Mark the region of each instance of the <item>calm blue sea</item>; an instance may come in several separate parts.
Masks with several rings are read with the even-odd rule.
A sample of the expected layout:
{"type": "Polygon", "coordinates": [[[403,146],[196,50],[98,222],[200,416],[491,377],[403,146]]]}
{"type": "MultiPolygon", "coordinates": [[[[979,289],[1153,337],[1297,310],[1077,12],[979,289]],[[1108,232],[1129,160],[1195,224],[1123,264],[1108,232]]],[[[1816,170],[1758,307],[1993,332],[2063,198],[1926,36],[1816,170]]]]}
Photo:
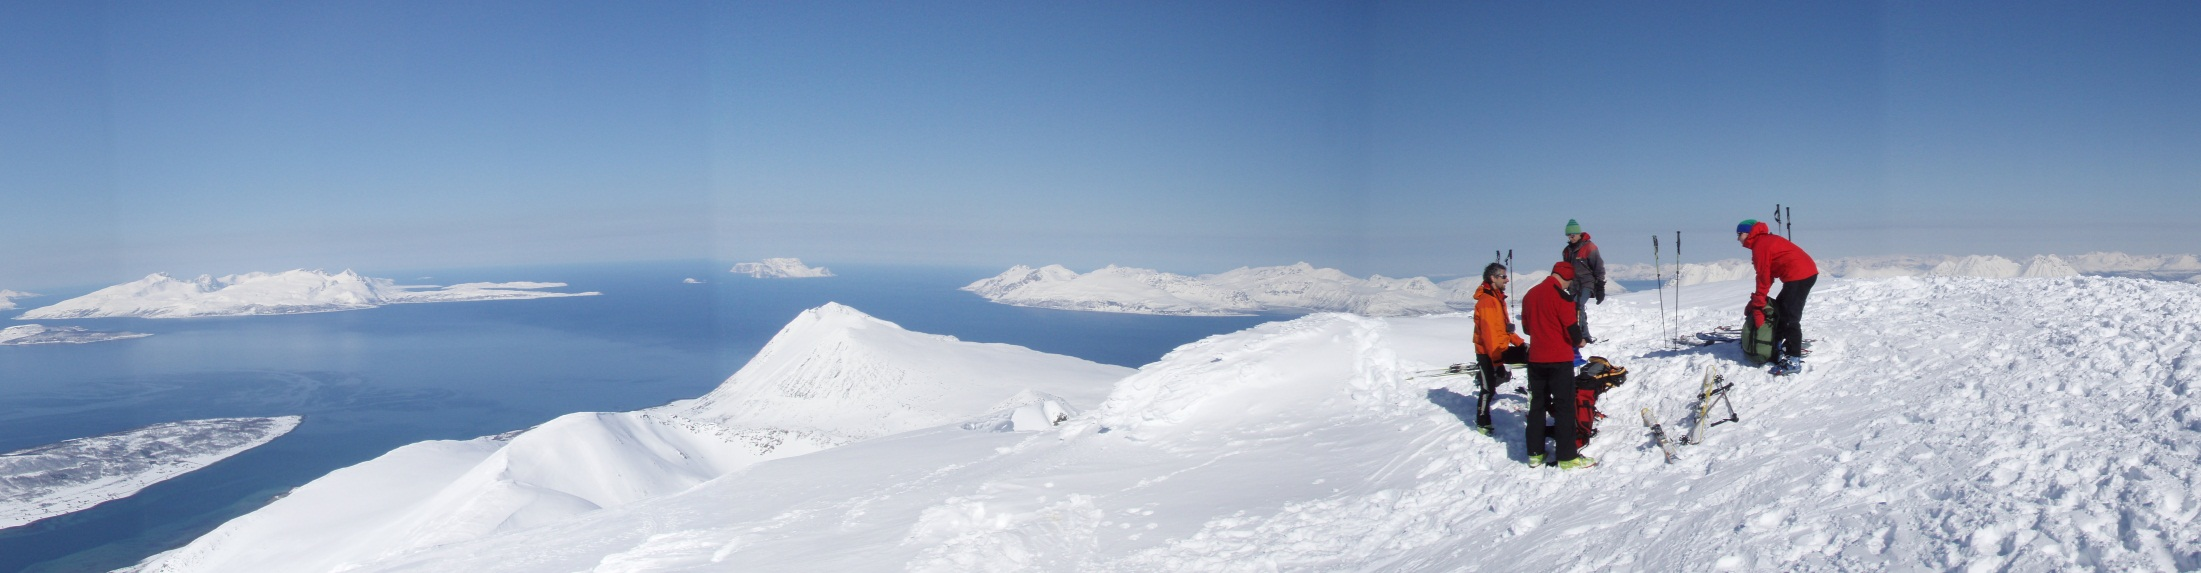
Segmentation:
{"type": "MultiPolygon", "coordinates": [[[[151,338],[93,344],[0,347],[0,452],[171,421],[217,417],[303,415],[306,421],[293,433],[255,450],[89,510],[0,531],[0,571],[105,571],[182,544],[320,475],[419,440],[468,438],[521,429],[569,412],[631,410],[704,394],[735,371],[782,326],[803,309],[837,301],[913,330],[984,342],[1003,342],[1110,364],[1138,367],[1187,342],[1248,327],[1277,317],[1159,317],[1026,309],[993,304],[957,288],[1001,270],[832,266],[840,278],[762,281],[728,273],[729,263],[693,262],[365,273],[415,285],[484,281],[559,281],[603,296],[535,300],[399,305],[361,311],[285,316],[174,320],[108,319],[39,322],[43,324],[155,333],[151,338]]],[[[88,292],[88,288],[18,302],[30,309],[88,292]]]]}

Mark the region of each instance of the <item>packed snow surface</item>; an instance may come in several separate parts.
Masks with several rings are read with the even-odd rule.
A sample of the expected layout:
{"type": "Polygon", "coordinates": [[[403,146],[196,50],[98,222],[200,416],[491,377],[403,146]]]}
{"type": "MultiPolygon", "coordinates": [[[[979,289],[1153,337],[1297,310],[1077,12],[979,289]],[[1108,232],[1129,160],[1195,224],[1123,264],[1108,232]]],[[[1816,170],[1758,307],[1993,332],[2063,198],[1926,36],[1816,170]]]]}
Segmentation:
{"type": "Polygon", "coordinates": [[[359,310],[391,304],[525,299],[597,295],[593,292],[573,293],[548,292],[540,289],[564,287],[566,283],[542,282],[470,283],[442,287],[399,285],[389,279],[365,277],[348,270],[333,275],[320,271],[295,270],[278,273],[255,273],[181,280],[158,272],[139,280],[110,287],[21,314],[18,320],[117,317],[174,318],[289,314],[359,310]]]}
{"type": "Polygon", "coordinates": [[[1454,312],[1458,308],[1473,308],[1473,291],[1480,277],[1438,283],[1423,277],[1398,279],[1375,275],[1363,280],[1335,269],[1317,268],[1303,262],[1288,266],[1245,267],[1218,274],[1187,276],[1147,269],[1110,266],[1082,275],[1059,265],[1036,268],[1020,265],[962,288],[995,302],[1017,306],[1105,312],[1197,316],[1247,315],[1267,311],[1332,311],[1374,316],[1400,316],[1454,312]]]}
{"type": "Polygon", "coordinates": [[[23,345],[73,343],[86,343],[140,338],[152,335],[143,333],[91,331],[81,327],[50,327],[34,324],[9,327],[0,330],[0,345],[23,345]]]}
{"type": "Polygon", "coordinates": [[[729,271],[736,274],[746,274],[754,278],[815,278],[836,276],[829,270],[822,267],[813,268],[805,265],[797,258],[767,258],[760,262],[746,263],[738,263],[729,271]]]}
{"type": "Polygon", "coordinates": [[[16,527],[50,517],[83,510],[107,501],[124,498],[154,484],[212,464],[280,437],[295,428],[302,420],[296,416],[268,418],[224,418],[165,423],[108,435],[74,439],[0,455],[0,528],[16,527]]]}
{"type": "MultiPolygon", "coordinates": [[[[2201,285],[2117,278],[1892,277],[1819,282],[1804,330],[1817,341],[1806,372],[1778,379],[1743,365],[1734,345],[1669,348],[1654,293],[1624,294],[1590,310],[1606,339],[1586,351],[1632,369],[1630,379],[1599,402],[1610,417],[1584,452],[1602,464],[1576,472],[1524,466],[1524,396],[1506,390],[1495,404],[1496,436],[1474,433],[1472,382],[1419,374],[1470,359],[1471,318],[1464,313],[1395,319],[1321,313],[1190,343],[1118,380],[1107,398],[1043,432],[1000,432],[1000,417],[916,427],[951,415],[871,418],[922,392],[892,392],[928,369],[874,367],[882,352],[803,325],[825,317],[804,316],[713,397],[644,412],[721,423],[774,415],[772,424],[871,439],[760,463],[609,506],[517,523],[500,511],[477,516],[481,535],[397,534],[387,516],[468,515],[481,497],[452,497],[496,444],[429,441],[333,474],[149,564],[148,571],[331,570],[333,560],[278,560],[331,553],[354,571],[797,571],[1750,570],[2191,570],[2201,567],[2201,329],[2201,285]],[[1696,421],[1691,403],[1705,373],[1715,368],[1732,382],[1740,421],[1711,428],[1667,465],[1638,419],[1649,407],[1676,436],[1696,421]],[[754,396],[799,397],[784,414],[746,400],[754,396]],[[850,409],[878,394],[894,398],[845,415],[812,401],[850,409]]],[[[530,467],[547,477],[607,475],[600,458],[647,455],[675,461],[656,440],[556,437],[530,467]]],[[[1703,286],[1676,317],[1682,333],[1733,323],[1752,285],[1739,281],[1703,286]]],[[[1062,374],[1014,367],[1031,355],[933,346],[926,358],[1004,374],[1035,388],[1062,374]]],[[[678,474],[685,467],[615,464],[622,483],[678,474]]]]}
{"type": "Polygon", "coordinates": [[[979,433],[1053,429],[1056,421],[1099,403],[1115,382],[1133,371],[1008,345],[965,342],[952,337],[910,332],[837,303],[802,312],[721,387],[702,397],[635,412],[570,414],[516,434],[461,441],[432,441],[405,446],[376,459],[329,474],[254,513],[229,522],[186,547],[154,557],[142,567],[148,571],[324,571],[383,562],[419,551],[558,524],[652,499],[662,499],[766,460],[802,455],[882,436],[939,426],[967,426],[979,433]]]}

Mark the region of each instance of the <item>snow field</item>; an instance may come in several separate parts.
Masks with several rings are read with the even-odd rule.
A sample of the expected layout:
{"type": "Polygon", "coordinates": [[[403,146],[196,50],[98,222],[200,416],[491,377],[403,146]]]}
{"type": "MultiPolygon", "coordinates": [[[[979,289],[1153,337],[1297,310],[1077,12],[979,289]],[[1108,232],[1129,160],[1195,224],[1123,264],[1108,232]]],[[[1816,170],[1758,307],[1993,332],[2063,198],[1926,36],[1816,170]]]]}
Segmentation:
{"type": "MultiPolygon", "coordinates": [[[[1466,378],[1408,379],[1410,373],[1471,360],[1471,318],[1465,313],[1385,319],[1322,313],[1191,343],[1136,371],[1084,383],[1114,388],[1095,405],[1059,383],[1047,392],[1084,411],[1051,431],[1000,431],[1002,413],[920,427],[867,427],[871,439],[746,466],[680,490],[518,528],[354,562],[359,571],[815,571],[1750,570],[2186,570],[2201,568],[2201,397],[2200,286],[2133,279],[1905,277],[1821,282],[1805,318],[1806,336],[1818,339],[1807,372],[1779,379],[1742,365],[1735,345],[1668,348],[1654,292],[1631,293],[1591,308],[1591,323],[1606,340],[1585,350],[1630,368],[1630,382],[1603,396],[1601,433],[1585,451],[1602,465],[1578,472],[1524,466],[1525,395],[1503,392],[1495,407],[1496,437],[1473,433],[1473,392],[1466,378]],[[1686,433],[1703,371],[1725,370],[1742,421],[1712,428],[1666,465],[1635,412],[1651,406],[1676,438],[1686,433]]],[[[704,421],[767,415],[751,405],[761,388],[781,388],[830,405],[936,386],[942,372],[983,368],[994,345],[890,348],[849,342],[889,331],[830,307],[798,320],[723,389],[684,407],[704,421]],[[922,348],[968,357],[955,365],[901,359],[922,348]],[[873,359],[836,362],[845,349],[873,359]]],[[[1692,286],[1675,318],[1684,334],[1739,321],[1749,283],[1692,286]]],[[[830,418],[794,407],[782,413],[789,424],[830,418]]],[[[1028,394],[991,404],[1026,408],[1045,400],[1028,394]]],[[[1044,381],[1049,373],[1025,368],[1017,380],[1044,381]]],[[[293,544],[272,534],[254,545],[293,544]]]]}

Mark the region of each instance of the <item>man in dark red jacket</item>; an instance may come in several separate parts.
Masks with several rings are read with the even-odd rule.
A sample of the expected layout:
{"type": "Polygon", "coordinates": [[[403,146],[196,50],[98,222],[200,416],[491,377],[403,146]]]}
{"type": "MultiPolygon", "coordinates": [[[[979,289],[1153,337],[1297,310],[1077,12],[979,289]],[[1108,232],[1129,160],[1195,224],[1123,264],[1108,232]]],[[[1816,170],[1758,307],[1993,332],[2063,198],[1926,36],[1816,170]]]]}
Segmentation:
{"type": "Polygon", "coordinates": [[[1779,314],[1779,323],[1774,327],[1777,342],[1775,372],[1782,373],[1794,371],[1800,364],[1803,340],[1800,325],[1809,293],[1816,281],[1817,269],[1814,261],[1808,254],[1784,237],[1770,233],[1768,225],[1754,220],[1744,220],[1737,227],[1738,241],[1752,252],[1752,262],[1756,276],[1756,288],[1745,311],[1754,325],[1762,325],[1765,320],[1761,310],[1766,304],[1766,297],[1775,278],[1783,283],[1783,291],[1773,302],[1779,314]]]}
{"type": "Polygon", "coordinates": [[[1597,461],[1576,452],[1574,359],[1580,344],[1576,307],[1567,295],[1567,289],[1576,276],[1573,266],[1563,261],[1553,266],[1552,275],[1523,295],[1521,323],[1529,336],[1527,375],[1532,402],[1526,416],[1527,451],[1532,466],[1545,463],[1546,435],[1545,414],[1550,414],[1556,421],[1557,455],[1553,458],[1563,470],[1594,466],[1597,461]]]}

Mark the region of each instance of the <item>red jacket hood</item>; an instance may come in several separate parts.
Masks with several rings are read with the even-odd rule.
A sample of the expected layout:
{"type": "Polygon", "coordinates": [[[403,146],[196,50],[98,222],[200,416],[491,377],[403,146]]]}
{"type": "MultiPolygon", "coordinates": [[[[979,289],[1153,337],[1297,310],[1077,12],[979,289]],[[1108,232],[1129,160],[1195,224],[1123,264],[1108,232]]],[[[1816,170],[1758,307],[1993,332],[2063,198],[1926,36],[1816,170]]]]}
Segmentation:
{"type": "Polygon", "coordinates": [[[1750,231],[1742,241],[1742,245],[1746,248],[1752,248],[1757,237],[1769,233],[1769,226],[1763,222],[1757,222],[1752,227],[1750,231]]]}

